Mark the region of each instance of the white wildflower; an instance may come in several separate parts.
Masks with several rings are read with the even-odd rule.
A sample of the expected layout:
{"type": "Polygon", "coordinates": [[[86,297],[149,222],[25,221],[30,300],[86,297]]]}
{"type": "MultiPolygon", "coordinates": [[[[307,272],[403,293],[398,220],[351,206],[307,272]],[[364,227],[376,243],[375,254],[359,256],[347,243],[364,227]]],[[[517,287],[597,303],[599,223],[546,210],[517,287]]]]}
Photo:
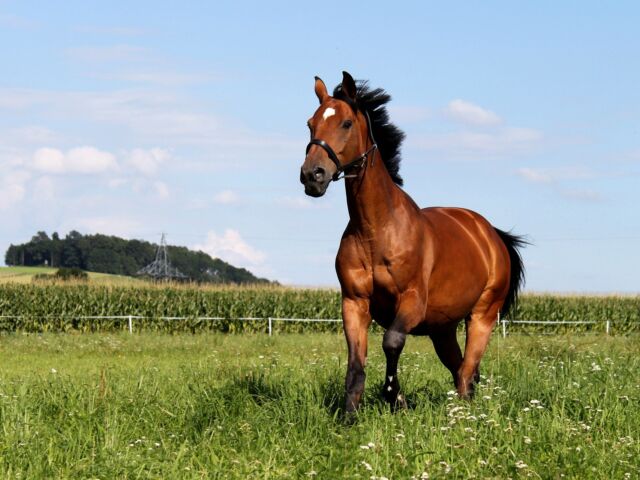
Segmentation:
{"type": "Polygon", "coordinates": [[[519,469],[522,469],[527,468],[528,465],[521,460],[519,460],[515,463],[515,467],[519,469]]]}

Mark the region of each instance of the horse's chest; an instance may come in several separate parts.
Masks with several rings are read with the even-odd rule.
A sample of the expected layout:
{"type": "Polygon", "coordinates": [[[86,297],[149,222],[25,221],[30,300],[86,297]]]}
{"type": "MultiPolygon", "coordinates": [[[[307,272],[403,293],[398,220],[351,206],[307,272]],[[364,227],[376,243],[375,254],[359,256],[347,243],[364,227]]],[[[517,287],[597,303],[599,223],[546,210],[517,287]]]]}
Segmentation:
{"type": "Polygon", "coordinates": [[[372,278],[374,291],[379,290],[385,291],[389,293],[392,293],[397,290],[396,282],[395,281],[393,272],[389,265],[381,264],[373,267],[373,273],[372,278]]]}
{"type": "Polygon", "coordinates": [[[382,324],[380,321],[387,318],[392,318],[398,298],[398,287],[394,279],[393,272],[386,266],[379,266],[373,269],[372,282],[373,282],[371,300],[372,314],[377,321],[382,324]]]}

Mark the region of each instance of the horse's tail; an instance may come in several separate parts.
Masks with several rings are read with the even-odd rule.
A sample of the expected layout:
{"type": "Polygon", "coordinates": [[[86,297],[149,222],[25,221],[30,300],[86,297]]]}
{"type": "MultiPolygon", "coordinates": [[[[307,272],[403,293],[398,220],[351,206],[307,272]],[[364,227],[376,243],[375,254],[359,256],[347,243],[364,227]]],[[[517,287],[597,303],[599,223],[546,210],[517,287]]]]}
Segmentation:
{"type": "Polygon", "coordinates": [[[510,270],[510,280],[509,289],[500,313],[502,317],[506,316],[512,307],[516,306],[518,298],[518,294],[525,281],[525,271],[521,255],[519,250],[530,243],[525,240],[523,236],[517,236],[494,227],[507,249],[509,254],[511,267],[510,270]]]}

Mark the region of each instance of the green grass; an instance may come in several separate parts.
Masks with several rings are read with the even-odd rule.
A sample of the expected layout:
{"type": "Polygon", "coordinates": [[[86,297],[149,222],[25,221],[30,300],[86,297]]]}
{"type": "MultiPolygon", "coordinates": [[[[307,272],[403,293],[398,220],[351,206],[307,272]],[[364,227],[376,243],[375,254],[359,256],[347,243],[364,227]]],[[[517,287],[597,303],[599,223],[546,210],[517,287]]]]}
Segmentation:
{"type": "MultiPolygon", "coordinates": [[[[32,283],[34,275],[43,274],[53,275],[58,269],[50,267],[37,267],[13,266],[11,267],[0,267],[0,283],[32,283]]],[[[143,280],[132,277],[95,272],[88,272],[90,282],[98,284],[115,285],[127,286],[128,285],[139,285],[147,283],[143,280]]]]}
{"type": "Polygon", "coordinates": [[[452,397],[449,375],[439,363],[428,340],[411,337],[401,358],[400,378],[412,408],[394,414],[377,398],[385,367],[378,334],[371,335],[367,388],[363,406],[354,425],[345,425],[341,418],[345,352],[343,336],[330,333],[280,336],[203,334],[174,336],[148,333],[141,335],[113,334],[59,335],[5,335],[0,337],[0,477],[5,478],[386,478],[420,478],[424,471],[432,478],[628,478],[640,476],[640,361],[637,336],[524,337],[494,338],[483,363],[483,381],[473,402],[465,402],[452,397]]]}

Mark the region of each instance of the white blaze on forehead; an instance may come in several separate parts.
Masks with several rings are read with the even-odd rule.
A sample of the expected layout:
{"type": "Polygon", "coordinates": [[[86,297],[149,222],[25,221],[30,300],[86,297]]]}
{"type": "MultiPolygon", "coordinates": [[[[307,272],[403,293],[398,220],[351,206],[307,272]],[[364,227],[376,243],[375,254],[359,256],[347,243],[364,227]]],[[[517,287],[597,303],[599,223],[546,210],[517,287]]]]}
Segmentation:
{"type": "Polygon", "coordinates": [[[323,119],[325,120],[330,117],[336,114],[335,109],[334,109],[330,107],[326,109],[323,114],[323,119]]]}

